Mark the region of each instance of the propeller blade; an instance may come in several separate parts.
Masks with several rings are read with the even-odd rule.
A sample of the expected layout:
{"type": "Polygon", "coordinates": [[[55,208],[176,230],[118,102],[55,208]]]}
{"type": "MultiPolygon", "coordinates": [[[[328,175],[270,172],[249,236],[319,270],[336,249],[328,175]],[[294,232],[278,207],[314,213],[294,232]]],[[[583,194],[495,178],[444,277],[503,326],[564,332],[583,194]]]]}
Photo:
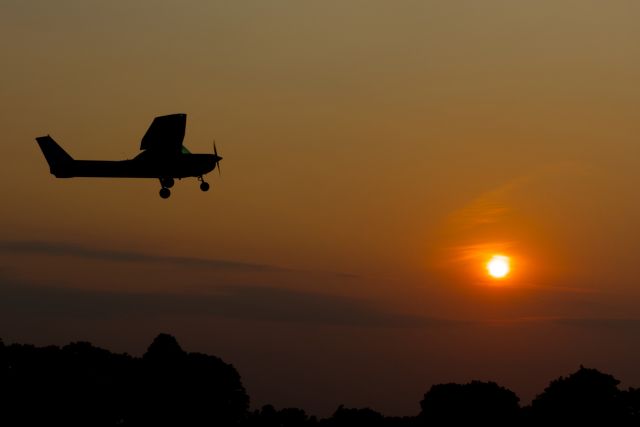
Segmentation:
{"type": "Polygon", "coordinates": [[[213,148],[214,154],[216,157],[216,166],[218,170],[219,176],[221,176],[220,162],[220,158],[218,155],[215,140],[214,138],[213,143],[213,148]]]}

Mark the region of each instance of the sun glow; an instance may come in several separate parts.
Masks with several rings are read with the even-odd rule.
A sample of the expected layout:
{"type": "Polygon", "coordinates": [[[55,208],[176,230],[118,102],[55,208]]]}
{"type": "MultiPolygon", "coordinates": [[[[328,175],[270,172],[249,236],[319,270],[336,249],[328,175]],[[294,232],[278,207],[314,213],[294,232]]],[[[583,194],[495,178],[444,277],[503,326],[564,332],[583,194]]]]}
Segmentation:
{"type": "Polygon", "coordinates": [[[505,278],[509,274],[510,270],[510,261],[509,257],[501,255],[494,255],[486,264],[487,271],[490,276],[496,279],[500,279],[505,278]]]}

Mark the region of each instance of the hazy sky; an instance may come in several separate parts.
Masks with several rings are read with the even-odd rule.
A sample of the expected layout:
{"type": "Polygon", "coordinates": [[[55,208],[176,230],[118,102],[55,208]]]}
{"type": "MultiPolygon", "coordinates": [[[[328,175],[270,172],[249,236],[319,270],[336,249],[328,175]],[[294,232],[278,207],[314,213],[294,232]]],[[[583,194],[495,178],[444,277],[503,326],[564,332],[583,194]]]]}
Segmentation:
{"type": "Polygon", "coordinates": [[[41,345],[83,340],[117,351],[141,355],[158,332],[173,333],[186,350],[212,353],[237,366],[253,405],[297,406],[327,416],[339,405],[368,406],[390,415],[415,415],[421,397],[434,382],[494,380],[516,392],[526,403],[553,378],[570,373],[582,364],[614,374],[627,386],[640,386],[639,262],[640,104],[640,3],[631,0],[337,1],[29,1],[5,0],[0,3],[0,122],[3,165],[0,169],[0,336],[7,342],[28,342],[41,345]],[[223,175],[209,174],[212,191],[202,194],[194,178],[178,181],[169,200],[160,199],[155,180],[54,179],[33,138],[49,134],[78,159],[122,159],[136,156],[141,138],[155,115],[188,113],[185,145],[194,152],[211,152],[214,137],[221,155],[223,175]],[[511,256],[513,272],[499,283],[486,277],[484,263],[494,252],[511,256]]]}

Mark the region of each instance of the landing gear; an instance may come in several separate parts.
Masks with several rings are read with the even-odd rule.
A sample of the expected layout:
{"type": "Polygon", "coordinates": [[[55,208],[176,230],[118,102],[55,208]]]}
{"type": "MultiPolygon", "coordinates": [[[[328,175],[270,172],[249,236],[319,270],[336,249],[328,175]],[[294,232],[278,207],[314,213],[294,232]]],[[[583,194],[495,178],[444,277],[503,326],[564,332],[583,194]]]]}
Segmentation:
{"type": "Polygon", "coordinates": [[[166,199],[170,197],[171,193],[169,189],[173,187],[175,183],[174,179],[171,177],[160,177],[159,180],[162,188],[161,189],[159,193],[161,198],[166,199]]]}
{"type": "Polygon", "coordinates": [[[205,192],[209,190],[210,189],[210,185],[206,182],[204,180],[202,176],[199,176],[198,179],[201,182],[200,187],[201,191],[205,192]]]}
{"type": "Polygon", "coordinates": [[[171,193],[172,192],[168,189],[170,188],[162,187],[159,193],[159,194],[161,198],[166,199],[170,197],[171,193]]]}
{"type": "Polygon", "coordinates": [[[160,182],[162,187],[168,188],[172,188],[173,187],[175,182],[173,178],[169,177],[167,178],[160,178],[160,182]]]}
{"type": "MultiPolygon", "coordinates": [[[[161,198],[166,199],[170,197],[171,193],[170,189],[174,186],[175,182],[174,178],[168,177],[162,177],[158,179],[160,180],[161,188],[159,194],[161,198]]],[[[205,182],[203,176],[198,176],[197,178],[200,183],[199,187],[201,191],[206,192],[210,189],[210,183],[205,182]]]]}

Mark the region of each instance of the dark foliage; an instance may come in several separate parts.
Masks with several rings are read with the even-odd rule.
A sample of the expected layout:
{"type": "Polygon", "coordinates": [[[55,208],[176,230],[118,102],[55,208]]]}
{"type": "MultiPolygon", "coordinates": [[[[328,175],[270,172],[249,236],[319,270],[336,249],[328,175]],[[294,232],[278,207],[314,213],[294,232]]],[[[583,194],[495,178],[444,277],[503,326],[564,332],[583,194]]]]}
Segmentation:
{"type": "Polygon", "coordinates": [[[142,359],[111,353],[87,343],[73,343],[62,348],[54,347],[38,348],[26,345],[0,346],[0,382],[2,389],[2,416],[7,426],[59,425],[76,426],[135,426],[180,425],[184,426],[217,425],[233,426],[242,423],[248,409],[249,400],[236,370],[216,357],[184,352],[173,337],[165,334],[158,336],[142,359]]]}
{"type": "Polygon", "coordinates": [[[536,425],[549,425],[561,423],[567,425],[578,425],[582,424],[599,425],[639,425],[640,397],[637,390],[622,391],[617,388],[619,381],[610,375],[602,373],[594,369],[585,368],[581,366],[579,370],[567,377],[561,377],[552,381],[542,394],[538,395],[533,401],[530,410],[530,421],[536,425]]]}
{"type": "Polygon", "coordinates": [[[236,369],[216,357],[183,351],[174,337],[162,333],[152,343],[142,358],[113,353],[84,342],[73,343],[61,348],[52,346],[39,348],[28,345],[6,345],[0,339],[0,425],[13,427],[43,425],[88,426],[168,426],[275,427],[404,427],[473,425],[516,426],[583,425],[640,426],[640,389],[619,390],[619,381],[610,375],[582,367],[570,376],[557,378],[527,407],[521,408],[515,393],[492,382],[473,381],[466,384],[440,384],[432,386],[420,403],[421,411],[417,417],[386,417],[370,408],[346,408],[341,405],[330,418],[320,420],[297,408],[277,409],[270,405],[249,413],[249,400],[236,369]]]}
{"type": "Polygon", "coordinates": [[[278,411],[271,405],[265,405],[261,410],[257,410],[248,417],[247,427],[316,427],[318,424],[316,417],[307,415],[304,410],[296,408],[285,408],[278,411]]]}
{"type": "Polygon", "coordinates": [[[518,423],[520,414],[519,399],[513,392],[492,382],[473,381],[467,384],[456,384],[452,383],[435,385],[426,393],[420,404],[422,411],[419,416],[420,424],[429,426],[474,424],[500,426],[514,425],[518,423]]]}
{"type": "Polygon", "coordinates": [[[355,408],[345,408],[341,404],[330,419],[326,420],[322,423],[323,426],[332,427],[347,427],[356,426],[379,427],[385,426],[385,417],[381,414],[369,408],[363,408],[359,409],[355,408]]]}

